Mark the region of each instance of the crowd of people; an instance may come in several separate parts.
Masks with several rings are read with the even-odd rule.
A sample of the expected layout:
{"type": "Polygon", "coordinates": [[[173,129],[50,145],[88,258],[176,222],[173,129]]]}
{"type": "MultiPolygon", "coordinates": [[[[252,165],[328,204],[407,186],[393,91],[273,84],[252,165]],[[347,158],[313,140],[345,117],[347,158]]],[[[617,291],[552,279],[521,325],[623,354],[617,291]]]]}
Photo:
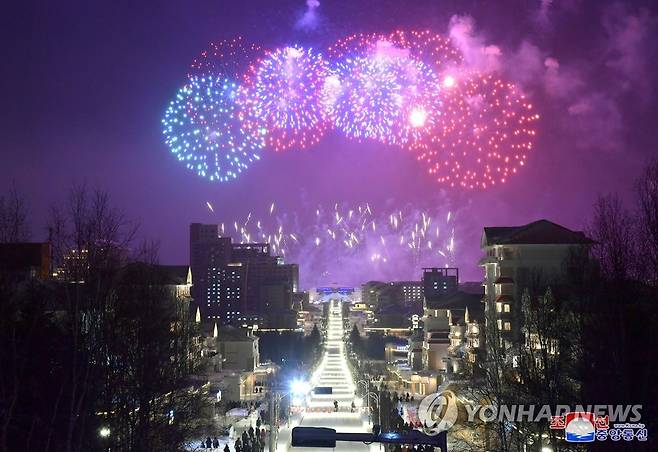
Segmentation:
{"type": "Polygon", "coordinates": [[[236,439],[232,449],[227,443],[223,448],[220,448],[220,441],[216,436],[212,439],[209,435],[205,440],[201,442],[200,450],[206,450],[228,452],[263,452],[265,449],[265,445],[267,437],[267,433],[265,429],[250,427],[249,429],[243,432],[241,436],[236,439]]]}

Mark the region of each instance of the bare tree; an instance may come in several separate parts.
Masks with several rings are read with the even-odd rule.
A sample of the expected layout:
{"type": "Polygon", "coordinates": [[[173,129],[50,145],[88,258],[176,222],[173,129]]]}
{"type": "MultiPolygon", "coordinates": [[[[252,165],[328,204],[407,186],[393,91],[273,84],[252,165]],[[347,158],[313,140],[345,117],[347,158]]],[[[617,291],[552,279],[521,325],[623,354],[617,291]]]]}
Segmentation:
{"type": "MultiPolygon", "coordinates": [[[[566,303],[554,296],[553,291],[549,288],[542,296],[531,296],[527,290],[522,298],[524,327],[526,342],[525,346],[521,348],[519,372],[520,382],[519,389],[525,393],[525,399],[537,406],[546,405],[554,407],[560,404],[568,404],[579,399],[579,382],[577,376],[577,366],[582,356],[580,333],[577,316],[566,303]]],[[[547,435],[554,450],[564,450],[565,445],[555,436],[555,431],[548,429],[548,422],[531,423],[538,437],[542,435],[547,435]]]]}
{"type": "Polygon", "coordinates": [[[636,245],[636,228],[631,214],[625,209],[619,196],[613,194],[599,197],[594,206],[594,215],[589,230],[591,238],[596,242],[593,248],[593,252],[600,265],[602,273],[606,278],[614,278],[620,281],[628,281],[637,272],[636,245]]]}
{"type": "Polygon", "coordinates": [[[643,173],[638,180],[636,186],[638,209],[638,221],[643,261],[643,267],[646,272],[646,277],[653,285],[658,284],[658,160],[654,160],[648,164],[643,173]]]}
{"type": "Polygon", "coordinates": [[[68,201],[64,206],[53,208],[49,225],[50,239],[52,243],[54,263],[77,280],[83,280],[92,273],[101,269],[115,267],[127,257],[138,228],[136,223],[127,219],[124,213],[110,204],[109,194],[98,189],[91,191],[84,184],[72,188],[69,194],[68,201]]]}
{"type": "Polygon", "coordinates": [[[6,196],[0,196],[0,243],[8,243],[23,242],[29,240],[30,236],[30,230],[28,222],[28,214],[25,200],[18,192],[13,185],[6,196]]]}
{"type": "MultiPolygon", "coordinates": [[[[512,403],[521,403],[518,399],[513,398],[512,381],[510,373],[512,356],[512,350],[498,327],[494,309],[489,305],[485,309],[484,341],[486,345],[486,357],[477,363],[476,376],[464,390],[471,400],[475,400],[481,404],[497,407],[512,403]]],[[[507,452],[513,450],[513,437],[508,427],[502,422],[493,421],[480,424],[478,428],[482,430],[482,437],[474,443],[468,445],[470,447],[507,452]]]]}
{"type": "Polygon", "coordinates": [[[87,423],[96,422],[92,415],[97,393],[100,389],[92,383],[99,379],[101,370],[97,364],[107,359],[106,334],[107,315],[112,312],[112,300],[116,275],[125,261],[138,226],[127,219],[123,213],[111,205],[108,194],[98,189],[91,191],[84,185],[72,187],[67,202],[63,207],[53,207],[49,228],[53,252],[53,260],[65,282],[64,311],[67,317],[66,322],[69,328],[70,347],[73,352],[69,372],[69,392],[67,396],[67,416],[66,437],[63,449],[68,452],[82,450],[89,434],[87,423]]]}

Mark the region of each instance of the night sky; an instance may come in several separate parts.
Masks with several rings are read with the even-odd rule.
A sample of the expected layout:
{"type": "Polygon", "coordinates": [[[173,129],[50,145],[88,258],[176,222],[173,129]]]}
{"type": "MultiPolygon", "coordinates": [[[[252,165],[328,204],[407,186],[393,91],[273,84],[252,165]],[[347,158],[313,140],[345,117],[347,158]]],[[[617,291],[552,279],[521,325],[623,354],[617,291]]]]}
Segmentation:
{"type": "MultiPolygon", "coordinates": [[[[228,2],[224,1],[170,0],[156,2],[98,1],[34,2],[30,7],[13,5],[4,11],[2,82],[0,191],[7,191],[13,182],[28,200],[34,240],[44,240],[49,207],[64,201],[67,190],[76,182],[104,188],[129,217],[141,221],[140,237],[159,240],[162,263],[187,263],[189,222],[216,222],[245,217],[248,212],[265,213],[274,201],[278,212],[290,212],[337,203],[365,203],[384,210],[405,206],[454,213],[456,260],[464,280],[480,279],[479,242],[482,226],[515,225],[545,218],[575,229],[585,228],[596,196],[613,191],[630,200],[633,181],[647,160],[658,153],[656,122],[658,7],[653,1],[411,1],[321,0],[316,19],[299,25],[307,6],[303,0],[228,2]],[[268,156],[232,183],[212,183],[185,169],[168,151],[162,139],[160,120],[169,100],[184,81],[192,60],[212,41],[240,36],[270,48],[297,43],[322,49],[347,33],[375,31],[389,32],[398,28],[427,28],[458,37],[470,63],[482,70],[494,69],[522,86],[541,116],[536,146],[523,171],[504,185],[483,190],[446,189],[432,180],[407,153],[381,145],[353,143],[332,131],[318,146],[268,156]],[[216,213],[206,208],[209,200],[216,213]]],[[[305,285],[327,282],[357,284],[376,275],[363,261],[358,268],[336,269],[326,281],[305,272],[302,259],[301,274],[305,285]]],[[[421,273],[400,261],[400,278],[421,273]]]]}

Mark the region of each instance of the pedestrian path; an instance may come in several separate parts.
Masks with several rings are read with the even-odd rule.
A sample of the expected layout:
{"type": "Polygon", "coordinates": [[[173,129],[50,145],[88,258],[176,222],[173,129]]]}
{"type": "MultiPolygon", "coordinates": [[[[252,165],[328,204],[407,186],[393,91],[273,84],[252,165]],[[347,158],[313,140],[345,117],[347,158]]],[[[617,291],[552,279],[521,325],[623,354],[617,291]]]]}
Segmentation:
{"type": "MultiPolygon", "coordinates": [[[[309,448],[290,448],[291,429],[298,421],[300,426],[311,427],[326,427],[333,428],[340,432],[365,432],[371,429],[362,407],[357,405],[352,412],[352,403],[360,405],[360,401],[355,398],[355,383],[347,362],[345,350],[343,318],[342,313],[342,302],[333,299],[330,303],[324,356],[312,377],[312,387],[327,386],[332,387],[332,394],[311,394],[308,400],[306,412],[300,413],[297,422],[293,421],[290,429],[280,433],[277,452],[285,451],[304,452],[314,450],[309,448]],[[338,410],[335,410],[334,402],[338,402],[338,410]]],[[[379,450],[378,445],[367,445],[359,443],[337,443],[336,451],[371,451],[379,450]]]]}

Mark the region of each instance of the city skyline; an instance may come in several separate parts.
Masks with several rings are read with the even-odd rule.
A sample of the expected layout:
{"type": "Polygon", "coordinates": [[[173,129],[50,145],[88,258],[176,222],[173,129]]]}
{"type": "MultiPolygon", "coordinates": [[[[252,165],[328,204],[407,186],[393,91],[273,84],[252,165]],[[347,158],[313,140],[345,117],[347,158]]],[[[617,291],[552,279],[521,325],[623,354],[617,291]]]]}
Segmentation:
{"type": "Polygon", "coordinates": [[[444,452],[450,451],[551,452],[631,446],[636,450],[656,450],[658,385],[658,226],[658,2],[654,0],[256,0],[246,3],[213,0],[117,1],[66,0],[62,2],[14,2],[4,7],[2,84],[5,101],[0,111],[0,328],[0,451],[271,452],[301,450],[444,452]]]}

